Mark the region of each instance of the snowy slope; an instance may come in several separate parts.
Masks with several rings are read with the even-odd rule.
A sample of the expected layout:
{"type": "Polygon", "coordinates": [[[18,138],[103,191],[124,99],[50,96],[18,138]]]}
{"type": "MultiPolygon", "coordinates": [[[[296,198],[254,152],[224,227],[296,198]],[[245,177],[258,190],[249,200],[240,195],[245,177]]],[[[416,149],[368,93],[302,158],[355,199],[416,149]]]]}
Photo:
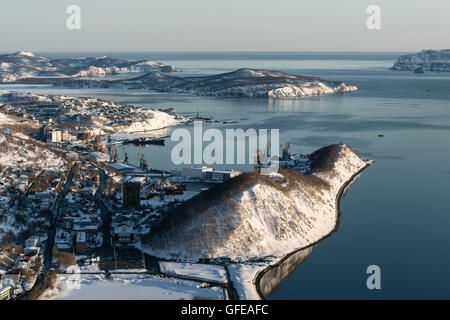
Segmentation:
{"type": "Polygon", "coordinates": [[[126,126],[114,126],[114,131],[127,133],[148,131],[157,130],[180,124],[181,121],[176,119],[174,116],[158,110],[152,109],[146,109],[145,112],[146,117],[141,119],[140,121],[135,121],[130,124],[126,126]]]}
{"type": "Polygon", "coordinates": [[[292,170],[279,170],[285,179],[280,181],[253,173],[244,174],[210,190],[204,192],[176,210],[158,227],[154,228],[149,236],[143,240],[142,249],[155,256],[190,261],[196,261],[201,258],[211,258],[225,256],[238,260],[246,260],[253,257],[274,256],[280,257],[287,253],[317,241],[332,231],[335,227],[337,215],[336,198],[341,187],[356,173],[367,165],[355,152],[345,145],[334,145],[322,152],[322,159],[331,158],[331,167],[326,167],[315,160],[314,171],[309,177],[292,170]]]}
{"type": "Polygon", "coordinates": [[[264,70],[243,68],[232,72],[209,76],[183,77],[177,77],[157,72],[153,72],[132,79],[108,81],[109,80],[80,80],[64,82],[59,84],[68,87],[81,88],[85,87],[96,88],[138,89],[189,94],[205,96],[219,96],[242,97],[265,98],[286,98],[301,97],[328,94],[342,93],[357,90],[355,86],[348,85],[342,82],[330,81],[318,78],[300,76],[277,71],[264,70]]]}
{"type": "Polygon", "coordinates": [[[408,70],[412,71],[418,68],[423,68],[424,71],[450,71],[450,48],[445,50],[423,50],[418,53],[405,55],[398,58],[392,68],[394,70],[408,70]]]}

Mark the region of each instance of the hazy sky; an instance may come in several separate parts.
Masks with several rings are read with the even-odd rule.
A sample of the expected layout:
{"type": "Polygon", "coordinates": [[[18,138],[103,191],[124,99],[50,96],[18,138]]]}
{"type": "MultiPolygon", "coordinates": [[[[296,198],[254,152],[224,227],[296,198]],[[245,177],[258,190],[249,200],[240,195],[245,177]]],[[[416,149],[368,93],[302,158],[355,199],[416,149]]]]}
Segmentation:
{"type": "Polygon", "coordinates": [[[100,0],[20,0],[8,1],[2,0],[0,7],[0,52],[10,52],[19,50],[48,51],[414,51],[427,48],[442,49],[450,47],[450,0],[444,0],[240,0],[128,0],[124,1],[100,0]],[[381,7],[381,30],[373,31],[366,29],[366,9],[371,3],[381,7]],[[81,30],[69,30],[66,26],[66,9],[71,3],[81,7],[81,30]]]}

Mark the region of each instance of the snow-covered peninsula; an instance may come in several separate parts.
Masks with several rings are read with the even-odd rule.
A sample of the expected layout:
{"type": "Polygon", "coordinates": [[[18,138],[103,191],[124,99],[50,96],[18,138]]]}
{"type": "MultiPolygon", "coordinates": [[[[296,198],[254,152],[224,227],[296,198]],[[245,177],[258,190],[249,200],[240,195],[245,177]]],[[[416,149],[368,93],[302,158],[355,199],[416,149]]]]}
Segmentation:
{"type": "Polygon", "coordinates": [[[256,257],[273,256],[282,256],[291,251],[308,245],[317,241],[334,229],[337,216],[336,198],[342,186],[354,175],[367,165],[351,148],[345,145],[331,145],[310,154],[310,173],[305,175],[294,170],[282,169],[277,176],[263,176],[256,173],[246,173],[200,194],[185,203],[154,228],[142,245],[152,255],[171,259],[175,258],[188,261],[196,261],[203,258],[214,258],[224,256],[243,261],[256,257]]]}
{"type": "Polygon", "coordinates": [[[273,71],[257,69],[242,68],[231,72],[207,76],[179,77],[157,72],[152,72],[132,79],[114,80],[92,80],[88,79],[59,82],[58,84],[66,87],[79,88],[110,88],[128,90],[147,90],[207,96],[245,97],[258,98],[290,98],[341,93],[358,90],[356,86],[346,84],[339,81],[330,81],[314,77],[301,76],[278,71],[273,71]]]}
{"type": "MultiPolygon", "coordinates": [[[[53,95],[48,95],[17,91],[0,90],[0,114],[9,114],[22,118],[24,121],[29,122],[39,119],[44,119],[51,116],[65,128],[69,130],[69,127],[83,126],[84,127],[89,126],[90,130],[95,134],[108,134],[112,135],[117,134],[152,131],[182,124],[188,120],[177,115],[175,111],[152,109],[130,105],[126,105],[110,101],[93,98],[87,98],[53,95]]],[[[72,128],[70,130],[76,131],[72,128]]]]}
{"type": "MultiPolygon", "coordinates": [[[[235,262],[226,266],[240,299],[258,299],[263,297],[259,290],[258,274],[274,266],[292,253],[305,248],[312,250],[314,245],[335,230],[338,222],[340,198],[348,186],[370,163],[361,159],[357,153],[346,145],[331,145],[320,149],[309,155],[309,171],[305,174],[289,169],[281,169],[279,173],[265,176],[255,173],[246,173],[202,193],[186,202],[166,216],[137,247],[149,254],[166,259],[191,262],[212,259],[230,259],[235,262]]],[[[263,280],[267,283],[267,277],[263,280]]]]}
{"type": "Polygon", "coordinates": [[[99,57],[69,58],[65,58],[55,59],[36,54],[28,51],[20,51],[10,54],[0,55],[0,83],[11,83],[26,78],[31,78],[38,82],[38,78],[55,77],[101,77],[109,75],[115,75],[123,73],[159,71],[160,72],[173,72],[177,70],[173,66],[148,60],[131,61],[123,59],[110,58],[105,56],[99,57]]]}
{"type": "Polygon", "coordinates": [[[399,57],[394,64],[392,68],[393,70],[397,70],[406,71],[404,70],[413,71],[418,69],[422,69],[422,71],[433,71],[437,72],[446,71],[450,71],[450,48],[445,50],[423,50],[418,53],[410,54],[399,57]]]}

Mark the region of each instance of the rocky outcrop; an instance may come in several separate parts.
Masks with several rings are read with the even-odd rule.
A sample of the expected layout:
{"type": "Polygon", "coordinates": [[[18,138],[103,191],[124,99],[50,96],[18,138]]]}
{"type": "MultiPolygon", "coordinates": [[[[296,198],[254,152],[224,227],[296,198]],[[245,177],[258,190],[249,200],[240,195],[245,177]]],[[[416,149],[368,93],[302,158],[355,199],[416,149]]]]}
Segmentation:
{"type": "Polygon", "coordinates": [[[405,71],[403,70],[414,71],[420,69],[424,71],[433,71],[437,72],[446,71],[450,71],[450,48],[445,50],[423,50],[418,53],[401,56],[397,59],[392,68],[394,70],[398,70],[405,71]]]}

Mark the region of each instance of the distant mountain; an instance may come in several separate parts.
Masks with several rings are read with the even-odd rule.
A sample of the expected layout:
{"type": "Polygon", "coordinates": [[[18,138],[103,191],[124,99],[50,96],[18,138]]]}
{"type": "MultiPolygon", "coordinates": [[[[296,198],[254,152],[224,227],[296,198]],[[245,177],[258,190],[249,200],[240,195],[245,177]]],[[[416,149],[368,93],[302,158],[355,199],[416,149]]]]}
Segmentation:
{"type": "Polygon", "coordinates": [[[212,96],[282,98],[312,96],[316,95],[340,93],[357,90],[355,86],[348,85],[342,82],[324,80],[319,78],[300,76],[277,71],[243,68],[235,71],[221,74],[208,76],[180,77],[169,75],[158,72],[152,72],[132,79],[120,80],[80,80],[61,82],[63,86],[79,88],[85,87],[104,88],[135,89],[153,90],[157,91],[190,94],[206,96],[212,96]]]}
{"type": "Polygon", "coordinates": [[[443,71],[450,71],[450,48],[445,50],[423,50],[418,53],[401,56],[397,59],[392,68],[394,70],[407,70],[412,71],[420,69],[424,71],[434,71],[438,72],[443,71]]]}
{"type": "Polygon", "coordinates": [[[54,59],[42,56],[26,51],[21,51],[11,54],[0,55],[0,83],[13,82],[23,78],[52,77],[98,77],[129,72],[148,72],[152,71],[167,72],[172,72],[176,71],[174,66],[166,65],[149,60],[132,61],[105,57],[69,58],[59,59],[54,59]]]}

